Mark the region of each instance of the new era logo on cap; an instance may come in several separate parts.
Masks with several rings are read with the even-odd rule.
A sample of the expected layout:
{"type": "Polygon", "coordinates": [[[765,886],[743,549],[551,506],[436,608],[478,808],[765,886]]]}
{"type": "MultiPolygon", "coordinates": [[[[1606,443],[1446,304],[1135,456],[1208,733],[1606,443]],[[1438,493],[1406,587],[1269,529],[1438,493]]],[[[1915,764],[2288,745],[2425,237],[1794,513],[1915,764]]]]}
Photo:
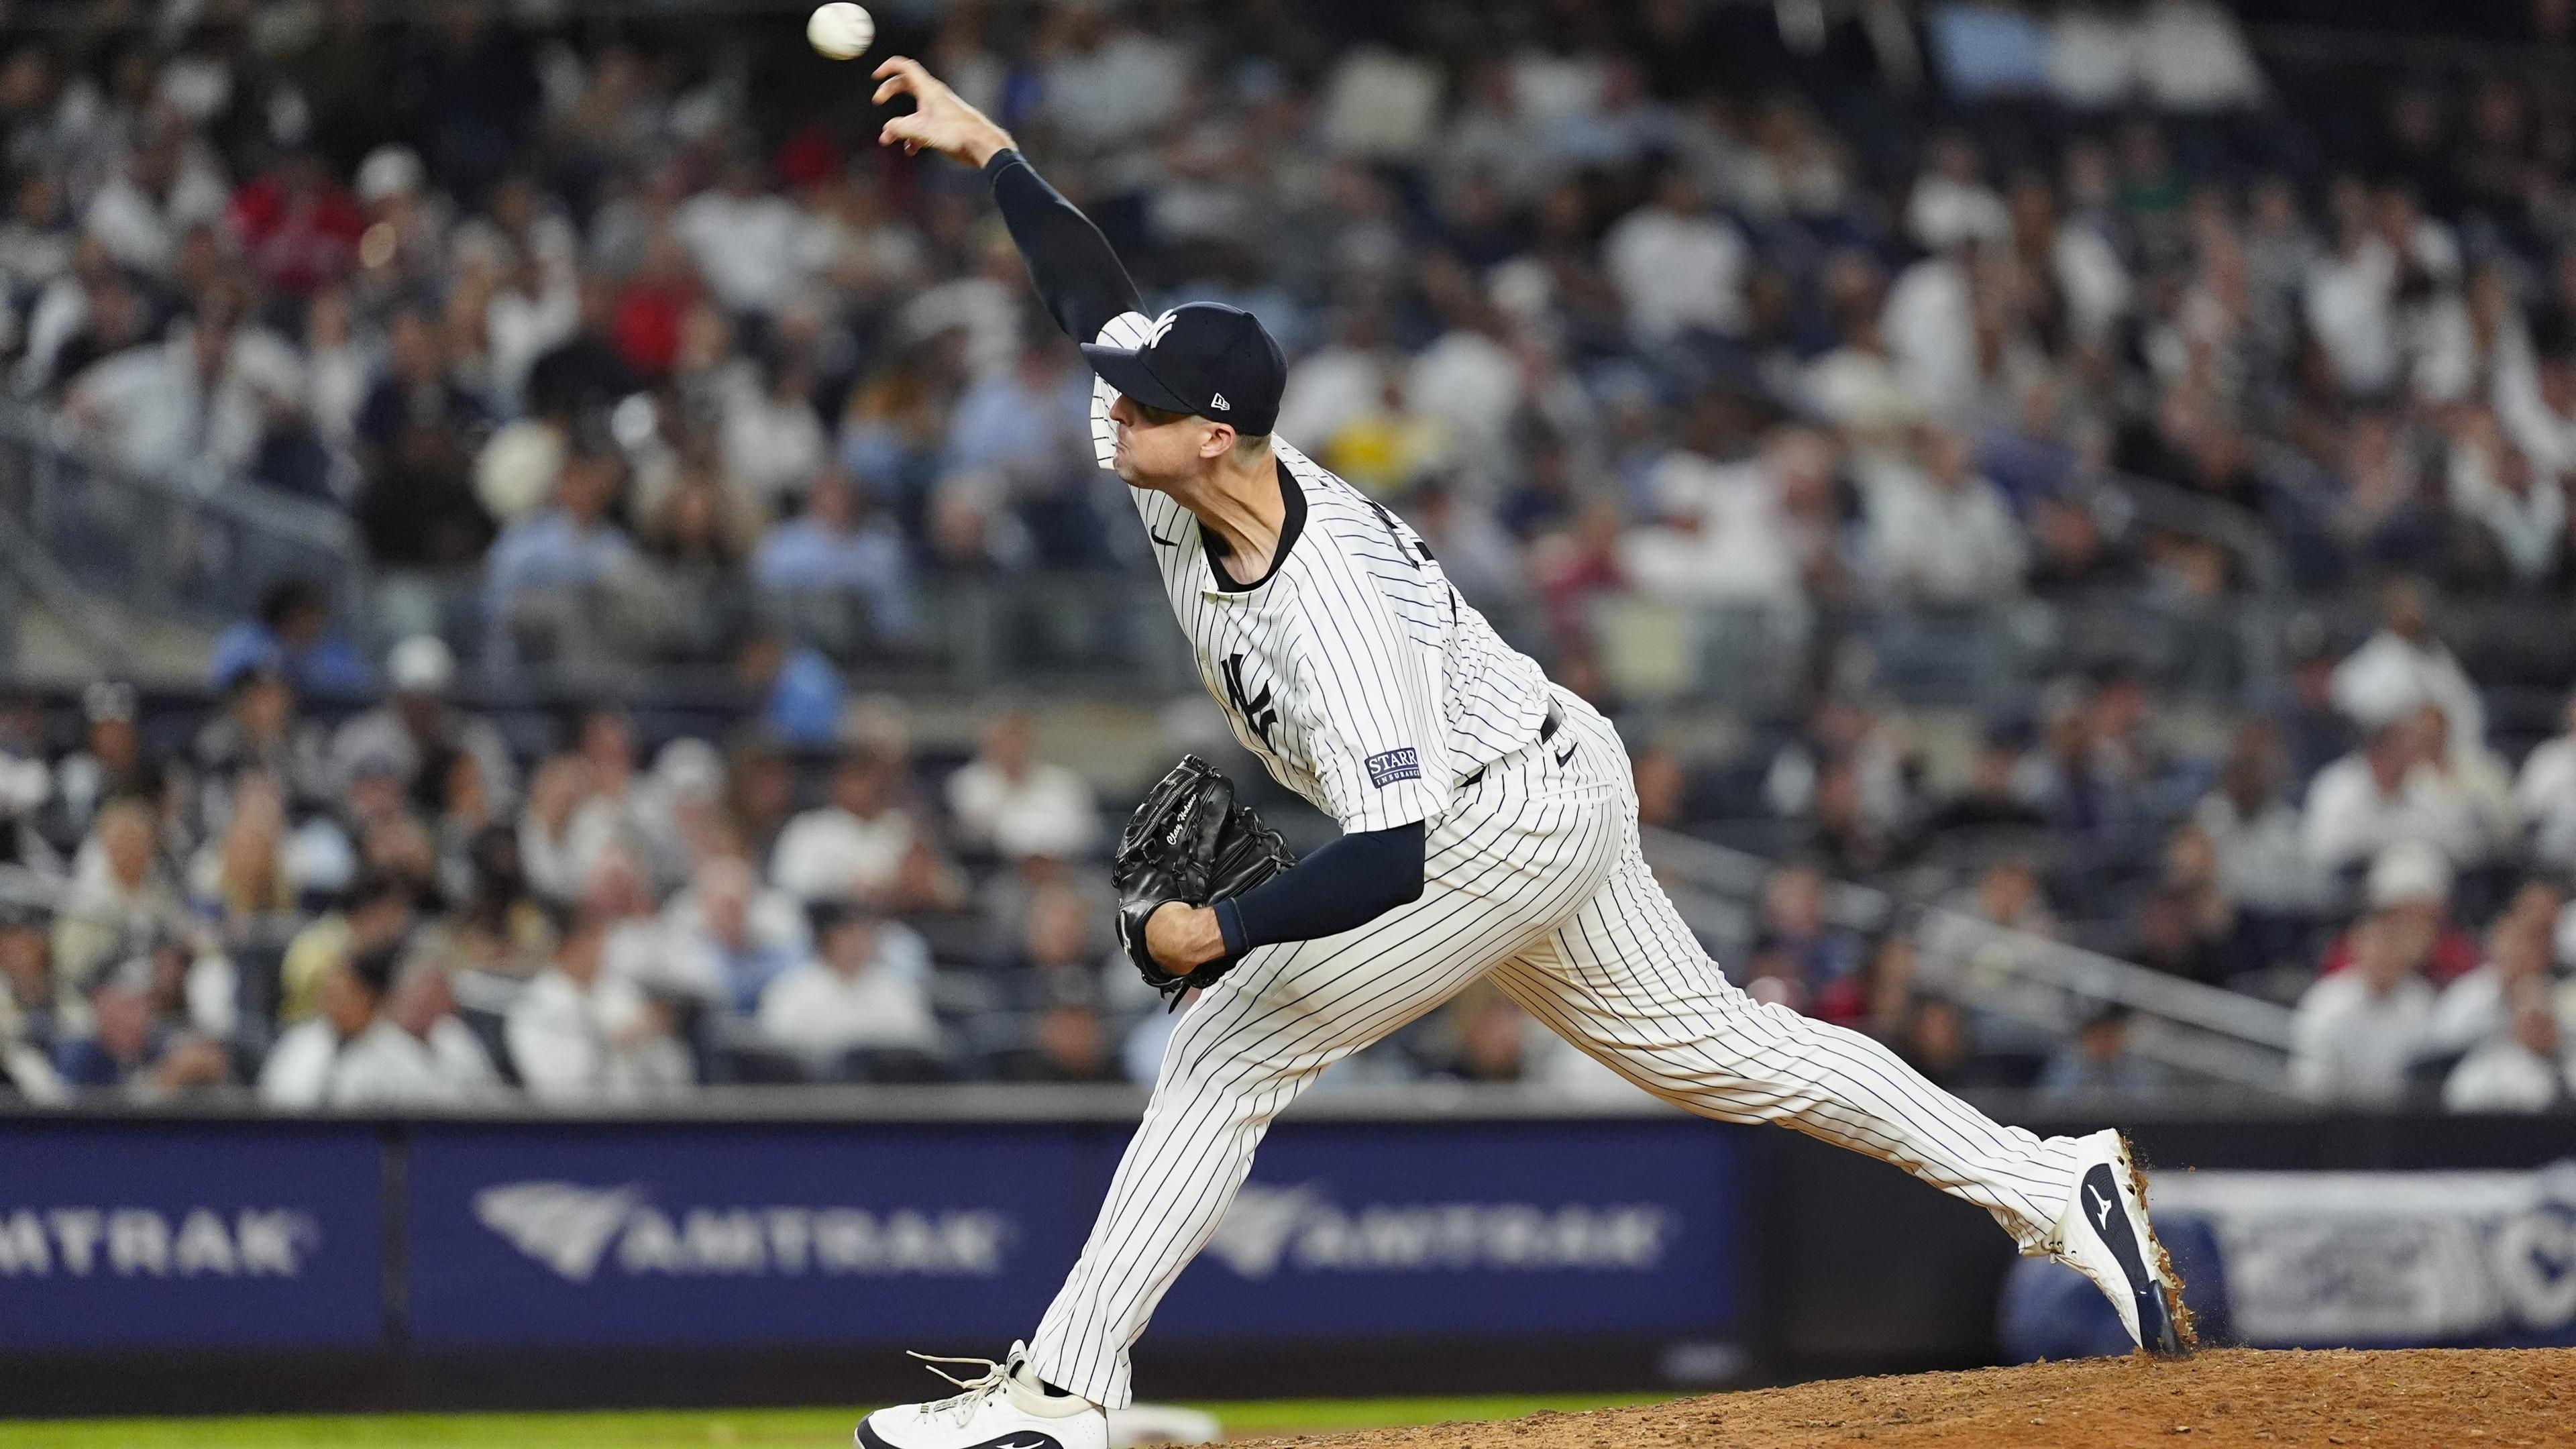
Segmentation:
{"type": "Polygon", "coordinates": [[[1141,344],[1132,348],[1087,343],[1082,350],[1097,374],[1122,394],[1149,408],[1223,420],[1245,435],[1267,434],[1274,425],[1285,378],[1285,360],[1275,341],[1248,311],[1215,303],[1190,303],[1168,310],[1147,325],[1141,344]]]}

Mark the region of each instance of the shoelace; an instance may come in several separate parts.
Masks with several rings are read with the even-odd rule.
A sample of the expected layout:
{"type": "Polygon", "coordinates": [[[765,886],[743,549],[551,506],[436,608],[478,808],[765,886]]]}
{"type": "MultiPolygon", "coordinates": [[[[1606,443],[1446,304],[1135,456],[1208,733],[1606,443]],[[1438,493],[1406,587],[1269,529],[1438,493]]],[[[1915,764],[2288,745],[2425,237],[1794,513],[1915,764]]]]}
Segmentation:
{"type": "Polygon", "coordinates": [[[925,1419],[942,1413],[953,1413],[955,1425],[964,1427],[978,1404],[1004,1387],[1007,1379],[1007,1369],[1003,1364],[978,1358],[933,1356],[907,1350],[907,1355],[923,1362],[929,1371],[963,1390],[961,1394],[923,1404],[918,1411],[925,1419]],[[986,1371],[972,1380],[957,1377],[940,1368],[940,1364],[979,1365],[986,1371]]]}

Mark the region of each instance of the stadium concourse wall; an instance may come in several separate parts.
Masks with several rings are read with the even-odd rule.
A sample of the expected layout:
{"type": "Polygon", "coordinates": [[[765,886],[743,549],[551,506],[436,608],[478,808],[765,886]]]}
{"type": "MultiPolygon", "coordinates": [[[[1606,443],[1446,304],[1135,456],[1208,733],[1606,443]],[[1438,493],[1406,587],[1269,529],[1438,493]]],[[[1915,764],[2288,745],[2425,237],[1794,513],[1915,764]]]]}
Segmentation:
{"type": "MultiPolygon", "coordinates": [[[[865,1402],[924,1388],[901,1348],[987,1355],[1029,1329],[1072,1259],[1141,1104],[1128,1089],[884,1088],[845,1093],[711,1095],[643,1117],[504,1114],[394,1119],[129,1111],[0,1114],[0,1414],[865,1402]]],[[[2010,1245],[1985,1216],[1864,1159],[1776,1130],[1711,1126],[1654,1106],[1571,1109],[1509,1089],[1411,1089],[1314,1097],[1275,1128],[1236,1212],[1168,1299],[1139,1355],[1139,1380],[1154,1397],[1693,1388],[1992,1362],[2010,1245]]],[[[2271,1180],[2247,1169],[2380,1174],[2475,1169],[2497,1181],[2576,1154],[2576,1120],[2265,1115],[2141,1117],[2127,1123],[2159,1170],[2210,1169],[2209,1183],[2271,1180]]],[[[2563,1263],[2576,1213],[2559,1207],[2514,1229],[2541,1260],[2563,1263]]],[[[2041,1130],[2084,1130],[2096,1121],[2023,1119],[2041,1130]]]]}

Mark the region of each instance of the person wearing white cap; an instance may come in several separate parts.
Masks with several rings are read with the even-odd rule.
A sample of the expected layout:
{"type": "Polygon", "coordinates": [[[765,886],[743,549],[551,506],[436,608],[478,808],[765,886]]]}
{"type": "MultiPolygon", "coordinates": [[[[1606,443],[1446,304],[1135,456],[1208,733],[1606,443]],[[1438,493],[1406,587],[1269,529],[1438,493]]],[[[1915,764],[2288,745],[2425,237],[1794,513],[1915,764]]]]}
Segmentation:
{"type": "Polygon", "coordinates": [[[386,676],[392,689],[385,702],[343,724],[332,739],[331,757],[335,772],[343,780],[353,777],[360,762],[389,758],[408,788],[418,788],[421,770],[465,753],[474,757],[493,800],[499,805],[515,798],[515,770],[507,744],[492,724],[455,707],[446,699],[458,668],[451,649],[436,635],[420,634],[400,640],[386,658],[386,676]]]}

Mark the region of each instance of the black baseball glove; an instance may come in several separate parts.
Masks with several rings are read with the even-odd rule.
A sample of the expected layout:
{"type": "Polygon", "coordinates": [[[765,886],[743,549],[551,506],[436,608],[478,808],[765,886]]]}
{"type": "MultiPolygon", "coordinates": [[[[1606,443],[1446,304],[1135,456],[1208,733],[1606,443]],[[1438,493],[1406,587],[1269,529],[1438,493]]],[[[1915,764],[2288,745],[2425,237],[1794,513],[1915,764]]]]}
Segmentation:
{"type": "Polygon", "coordinates": [[[1157,963],[1146,946],[1146,924],[1160,906],[1174,900],[1196,907],[1240,895],[1295,863],[1280,834],[1265,827],[1251,808],[1237,802],[1231,781],[1207,761],[1187,755],[1148,792],[1123,831],[1112,863],[1112,881],[1120,896],[1120,930],[1125,949],[1147,981],[1175,1008],[1186,990],[1210,986],[1236,964],[1231,956],[1207,962],[1185,975],[1174,975],[1157,963]]]}

